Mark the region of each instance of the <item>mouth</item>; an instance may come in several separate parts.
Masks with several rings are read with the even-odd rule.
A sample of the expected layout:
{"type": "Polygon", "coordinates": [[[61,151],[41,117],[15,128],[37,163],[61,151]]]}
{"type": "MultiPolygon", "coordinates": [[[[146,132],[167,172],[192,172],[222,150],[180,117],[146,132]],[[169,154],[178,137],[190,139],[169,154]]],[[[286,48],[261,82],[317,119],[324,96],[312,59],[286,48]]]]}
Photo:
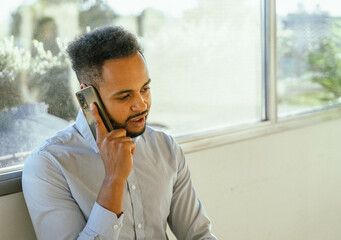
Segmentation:
{"type": "Polygon", "coordinates": [[[143,114],[134,118],[133,117],[130,121],[129,119],[129,122],[132,126],[136,128],[140,128],[145,126],[145,122],[147,114],[146,112],[145,114],[143,114]]]}

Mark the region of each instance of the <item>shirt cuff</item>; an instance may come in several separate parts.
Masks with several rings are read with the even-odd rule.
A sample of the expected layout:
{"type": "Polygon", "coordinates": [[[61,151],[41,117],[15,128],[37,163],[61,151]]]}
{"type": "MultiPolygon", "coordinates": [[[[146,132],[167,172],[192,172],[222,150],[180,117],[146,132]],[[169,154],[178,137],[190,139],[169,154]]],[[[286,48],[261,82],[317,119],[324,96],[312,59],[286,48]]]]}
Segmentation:
{"type": "Polygon", "coordinates": [[[86,227],[87,228],[98,235],[102,236],[105,239],[118,239],[119,234],[121,229],[123,225],[123,220],[124,216],[123,212],[119,218],[118,219],[116,214],[106,209],[101,206],[96,202],[95,202],[88,220],[86,227]]]}

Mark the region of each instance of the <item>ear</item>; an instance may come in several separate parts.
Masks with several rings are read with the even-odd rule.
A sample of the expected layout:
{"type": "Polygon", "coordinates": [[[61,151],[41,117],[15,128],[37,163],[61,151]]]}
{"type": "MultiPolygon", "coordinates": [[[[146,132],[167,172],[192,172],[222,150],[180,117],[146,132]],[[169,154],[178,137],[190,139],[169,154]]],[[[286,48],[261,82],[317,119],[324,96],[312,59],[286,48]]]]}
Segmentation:
{"type": "Polygon", "coordinates": [[[88,85],[84,83],[83,83],[80,85],[81,89],[82,89],[86,88],[88,85]]]}

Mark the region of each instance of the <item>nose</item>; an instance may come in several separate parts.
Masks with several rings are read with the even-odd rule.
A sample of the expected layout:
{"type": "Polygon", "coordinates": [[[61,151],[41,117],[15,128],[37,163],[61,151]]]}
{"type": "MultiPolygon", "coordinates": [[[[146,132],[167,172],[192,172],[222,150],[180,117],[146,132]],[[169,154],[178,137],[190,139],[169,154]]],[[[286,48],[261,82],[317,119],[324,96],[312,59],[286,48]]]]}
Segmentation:
{"type": "Polygon", "coordinates": [[[137,95],[139,96],[136,96],[135,100],[132,106],[131,105],[131,110],[135,112],[141,112],[147,109],[147,105],[145,101],[145,100],[141,94],[137,95]]]}

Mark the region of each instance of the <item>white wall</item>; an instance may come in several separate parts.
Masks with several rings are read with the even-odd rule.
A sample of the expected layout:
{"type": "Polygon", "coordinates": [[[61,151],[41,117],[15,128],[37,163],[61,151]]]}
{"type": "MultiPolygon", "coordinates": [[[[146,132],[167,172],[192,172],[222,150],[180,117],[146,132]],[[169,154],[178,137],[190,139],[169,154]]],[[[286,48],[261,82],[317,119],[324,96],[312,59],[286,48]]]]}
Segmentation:
{"type": "Polygon", "coordinates": [[[0,239],[13,240],[32,240],[36,239],[35,234],[33,228],[24,199],[23,195],[24,194],[20,193],[13,194],[0,197],[0,239]]]}
{"type": "Polygon", "coordinates": [[[322,240],[332,240],[341,239],[341,119],[325,122],[297,129],[239,142],[203,151],[188,154],[187,159],[189,163],[195,188],[207,212],[213,223],[213,231],[219,239],[248,240],[322,240]]]}
{"type": "MultiPolygon", "coordinates": [[[[332,240],[341,239],[341,120],[339,119],[284,132],[256,138],[198,152],[187,154],[187,158],[192,174],[192,179],[197,192],[207,212],[213,223],[213,231],[220,240],[326,240],[332,240]]],[[[24,207],[22,193],[0,197],[0,213],[1,239],[29,239],[22,236],[33,235],[27,211],[24,207]]]]}

